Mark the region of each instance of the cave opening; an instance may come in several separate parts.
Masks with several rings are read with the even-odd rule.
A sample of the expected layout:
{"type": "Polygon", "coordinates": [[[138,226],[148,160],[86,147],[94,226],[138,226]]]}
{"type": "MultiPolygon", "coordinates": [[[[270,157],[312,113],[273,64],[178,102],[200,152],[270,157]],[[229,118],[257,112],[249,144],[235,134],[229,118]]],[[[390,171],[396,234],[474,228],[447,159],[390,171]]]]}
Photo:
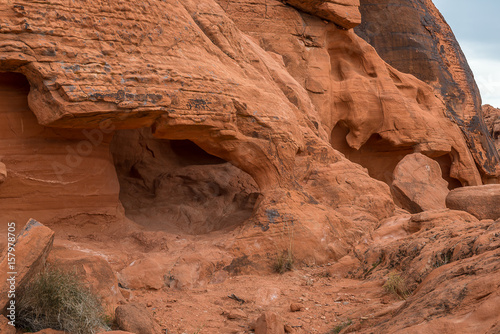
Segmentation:
{"type": "Polygon", "coordinates": [[[239,226],[251,216],[260,191],[253,178],[248,174],[225,160],[208,153],[190,140],[170,140],[154,138],[150,129],[118,130],[111,143],[111,149],[120,184],[120,199],[127,217],[150,230],[159,230],[171,233],[199,235],[222,230],[229,230],[239,226]]]}
{"type": "Polygon", "coordinates": [[[343,122],[338,122],[332,131],[330,142],[333,148],[343,153],[349,160],[359,164],[368,169],[368,172],[371,177],[391,185],[393,180],[393,172],[398,163],[407,155],[415,152],[411,146],[396,147],[388,141],[384,139],[378,134],[373,134],[363,146],[358,150],[349,146],[346,138],[351,129],[343,122]]]}
{"type": "MultiPolygon", "coordinates": [[[[365,144],[358,150],[350,147],[346,139],[350,129],[344,122],[338,122],[332,131],[330,142],[333,148],[341,152],[350,160],[368,169],[368,172],[371,177],[384,182],[390,186],[393,181],[393,173],[397,165],[406,155],[414,153],[414,146],[396,146],[384,139],[378,134],[373,134],[365,144]]],[[[448,188],[451,190],[462,186],[460,181],[450,176],[451,167],[453,160],[451,154],[447,154],[431,158],[438,162],[441,168],[443,179],[448,182],[448,188]]]]}

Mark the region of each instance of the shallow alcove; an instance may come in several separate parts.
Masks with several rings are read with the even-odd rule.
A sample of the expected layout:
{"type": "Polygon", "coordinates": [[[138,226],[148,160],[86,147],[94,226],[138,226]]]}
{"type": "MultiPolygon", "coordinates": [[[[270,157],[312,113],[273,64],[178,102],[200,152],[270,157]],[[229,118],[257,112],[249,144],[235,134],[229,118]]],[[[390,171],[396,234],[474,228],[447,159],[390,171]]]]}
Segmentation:
{"type": "MultiPolygon", "coordinates": [[[[398,164],[406,155],[414,153],[414,146],[396,146],[384,139],[379,134],[373,134],[363,146],[358,150],[351,148],[347,142],[346,137],[350,131],[347,125],[342,122],[338,122],[332,131],[330,142],[333,148],[341,152],[350,160],[367,168],[370,176],[386,183],[390,186],[393,181],[393,174],[394,170],[398,164]]],[[[449,183],[449,188],[453,189],[461,186],[460,181],[451,177],[450,174],[452,159],[450,153],[439,157],[431,157],[440,164],[443,178],[449,183]]]]}
{"type": "Polygon", "coordinates": [[[259,193],[258,187],[251,176],[223,159],[211,155],[189,140],[164,140],[153,138],[150,129],[118,130],[112,141],[111,148],[120,183],[120,199],[124,207],[127,217],[151,230],[160,230],[173,233],[202,234],[238,226],[251,216],[259,193]]]}
{"type": "Polygon", "coordinates": [[[390,185],[392,182],[393,172],[397,164],[407,155],[413,153],[413,147],[396,147],[386,140],[377,134],[372,135],[364,145],[358,151],[348,145],[346,138],[350,130],[344,123],[339,122],[332,131],[330,142],[333,148],[341,152],[350,160],[361,165],[367,169],[371,177],[382,181],[390,185]]]}

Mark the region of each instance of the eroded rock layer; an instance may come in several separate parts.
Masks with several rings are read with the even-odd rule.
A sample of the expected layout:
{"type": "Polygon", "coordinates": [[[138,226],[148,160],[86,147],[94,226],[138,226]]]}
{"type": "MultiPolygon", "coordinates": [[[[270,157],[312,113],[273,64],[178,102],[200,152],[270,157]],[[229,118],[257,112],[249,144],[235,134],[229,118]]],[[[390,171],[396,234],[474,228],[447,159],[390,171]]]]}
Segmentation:
{"type": "Polygon", "coordinates": [[[500,157],[489,136],[483,120],[480,94],[472,73],[464,55],[452,31],[431,0],[420,1],[414,0],[397,1],[393,0],[360,0],[360,8],[364,22],[356,28],[356,32],[373,46],[384,60],[402,72],[409,73],[430,84],[443,99],[446,105],[446,112],[449,118],[459,125],[466,138],[468,146],[481,170],[487,178],[497,178],[500,174],[500,157]]]}

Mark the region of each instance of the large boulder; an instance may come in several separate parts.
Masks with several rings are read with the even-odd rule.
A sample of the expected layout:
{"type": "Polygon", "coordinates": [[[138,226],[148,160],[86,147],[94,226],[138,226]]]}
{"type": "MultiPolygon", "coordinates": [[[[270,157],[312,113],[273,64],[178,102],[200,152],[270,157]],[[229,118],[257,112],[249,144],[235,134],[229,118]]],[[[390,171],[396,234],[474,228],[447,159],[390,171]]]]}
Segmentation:
{"type": "Polygon", "coordinates": [[[120,291],[117,278],[113,270],[104,257],[98,256],[92,256],[87,253],[59,246],[55,246],[47,260],[48,264],[65,272],[71,273],[88,286],[94,294],[100,298],[107,314],[113,315],[116,307],[121,303],[125,301],[120,291]]]}
{"type": "Polygon", "coordinates": [[[455,210],[460,210],[465,211],[473,215],[479,219],[491,219],[495,220],[500,218],[500,184],[487,185],[470,187],[465,187],[452,190],[446,198],[446,204],[448,208],[455,210]]]}
{"type": "Polygon", "coordinates": [[[33,277],[42,269],[45,264],[46,259],[52,247],[54,238],[54,232],[34,219],[30,219],[23,229],[17,236],[16,240],[10,240],[7,249],[0,262],[0,311],[3,311],[10,303],[9,291],[19,292],[28,282],[33,277]],[[12,262],[10,254],[15,255],[15,263],[12,262]],[[15,283],[15,288],[12,290],[12,283],[15,283]]]}
{"type": "Polygon", "coordinates": [[[441,169],[438,163],[432,159],[419,153],[407,155],[396,167],[393,174],[392,190],[396,201],[405,209],[412,213],[416,213],[429,210],[446,209],[446,197],[449,193],[448,184],[442,177],[441,169]]]}
{"type": "Polygon", "coordinates": [[[313,1],[305,0],[286,0],[285,2],[303,11],[330,21],[346,29],[351,29],[357,26],[361,23],[361,14],[359,10],[359,0],[317,0],[313,1]]]}

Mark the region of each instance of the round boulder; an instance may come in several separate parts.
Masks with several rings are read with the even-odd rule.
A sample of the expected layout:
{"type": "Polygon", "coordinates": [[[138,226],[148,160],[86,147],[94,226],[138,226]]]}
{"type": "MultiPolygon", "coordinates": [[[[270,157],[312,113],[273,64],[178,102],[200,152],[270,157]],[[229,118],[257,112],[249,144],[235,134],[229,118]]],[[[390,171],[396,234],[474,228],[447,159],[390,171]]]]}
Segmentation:
{"type": "Polygon", "coordinates": [[[493,184],[491,185],[473,186],[454,189],[448,195],[446,199],[446,204],[449,209],[465,211],[471,214],[480,220],[489,219],[495,220],[500,218],[500,184],[493,184]]]}

